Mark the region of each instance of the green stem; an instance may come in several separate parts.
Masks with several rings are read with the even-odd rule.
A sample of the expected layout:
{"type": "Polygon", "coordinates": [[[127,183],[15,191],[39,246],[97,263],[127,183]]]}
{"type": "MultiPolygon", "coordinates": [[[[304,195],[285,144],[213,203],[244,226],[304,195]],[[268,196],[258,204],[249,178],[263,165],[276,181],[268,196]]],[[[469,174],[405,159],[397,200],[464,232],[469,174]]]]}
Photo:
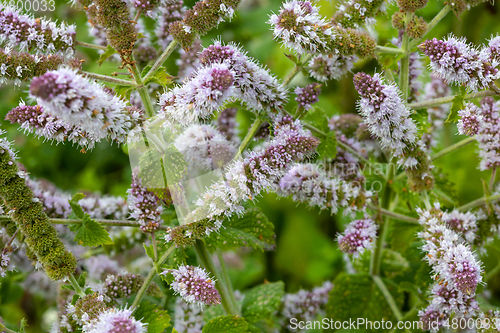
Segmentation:
{"type": "Polygon", "coordinates": [[[204,267],[215,276],[216,280],[216,287],[219,292],[221,296],[221,302],[226,313],[234,316],[239,315],[239,311],[231,301],[231,296],[229,295],[229,291],[227,287],[223,282],[224,281],[221,275],[215,266],[205,245],[201,240],[197,240],[195,245],[195,249],[199,259],[204,267]]]}
{"type": "Polygon", "coordinates": [[[79,41],[77,41],[76,40],[75,45],[84,47],[99,50],[107,50],[107,48],[106,46],[102,46],[88,43],[79,41]]]}
{"type": "Polygon", "coordinates": [[[478,199],[457,208],[460,211],[467,211],[473,209],[473,208],[481,206],[488,202],[492,202],[495,201],[500,200],[500,194],[496,194],[491,196],[478,199]]]}
{"type": "MultiPolygon", "coordinates": [[[[452,103],[456,95],[445,97],[427,100],[427,101],[411,103],[408,104],[409,107],[415,110],[417,109],[421,109],[435,107],[443,104],[452,103]]],[[[468,100],[476,98],[480,98],[488,96],[493,96],[498,95],[494,91],[486,90],[487,91],[482,91],[475,93],[466,94],[464,97],[464,100],[468,100]]]]}
{"type": "Polygon", "coordinates": [[[426,32],[421,38],[413,40],[409,45],[410,50],[418,46],[423,40],[426,35],[439,23],[442,18],[444,18],[451,9],[451,6],[447,5],[431,20],[427,27],[427,31],[426,32]]]}
{"type": "Polygon", "coordinates": [[[168,59],[168,58],[178,45],[178,43],[174,38],[167,47],[164,51],[156,61],[148,72],[144,77],[143,80],[146,81],[152,77],[158,69],[162,66],[166,59],[168,59]]]}
{"type": "Polygon", "coordinates": [[[404,215],[396,213],[386,209],[374,206],[375,205],[370,205],[370,204],[366,207],[372,210],[376,211],[385,216],[387,216],[397,220],[404,221],[410,223],[419,224],[418,219],[414,218],[404,215]]]}
{"type": "Polygon", "coordinates": [[[248,146],[256,133],[259,129],[263,122],[260,118],[256,118],[253,123],[250,129],[243,140],[238,149],[238,151],[236,155],[233,160],[235,160],[239,157],[240,157],[243,152],[248,146]]]}
{"type": "Polygon", "coordinates": [[[229,276],[227,268],[224,260],[222,251],[219,248],[216,252],[218,257],[221,268],[221,270],[224,280],[225,284],[227,287],[229,293],[230,299],[234,307],[237,308],[237,305],[236,300],[234,296],[234,291],[231,280],[229,276]]]}
{"type": "Polygon", "coordinates": [[[1,323],[0,324],[0,332],[5,333],[19,333],[6,327],[1,323]]]}
{"type": "Polygon", "coordinates": [[[155,263],[158,262],[158,252],[156,239],[155,234],[155,232],[152,232],[151,234],[152,242],[154,253],[154,259],[155,263]]]}
{"type": "Polygon", "coordinates": [[[153,268],[150,271],[148,275],[145,279],[131,306],[134,310],[134,312],[147,290],[150,284],[160,267],[166,260],[171,253],[175,250],[175,245],[171,245],[167,250],[155,264],[153,268]]]}
{"type": "MultiPolygon", "coordinates": [[[[373,280],[378,287],[379,289],[382,293],[392,311],[394,315],[398,321],[402,321],[403,317],[394,299],[381,278],[378,276],[372,276],[373,280]]],[[[410,329],[405,329],[405,332],[411,333],[410,329]]]]}
{"type": "Polygon", "coordinates": [[[76,293],[81,297],[83,298],[86,295],[84,291],[78,283],[73,274],[71,274],[68,276],[68,280],[71,285],[76,293]]]}
{"type": "Polygon", "coordinates": [[[101,81],[120,85],[125,86],[133,86],[133,87],[137,86],[135,82],[128,80],[121,79],[104,75],[93,73],[82,71],[81,73],[86,76],[90,78],[96,79],[101,81]]]}
{"type": "Polygon", "coordinates": [[[475,141],[475,137],[469,137],[454,144],[446,148],[431,156],[431,159],[434,161],[461,148],[465,146],[474,141],[475,141]]]}
{"type": "Polygon", "coordinates": [[[375,50],[379,52],[380,53],[399,54],[405,54],[405,51],[399,48],[389,47],[381,46],[377,45],[375,50]]]}
{"type": "Polygon", "coordinates": [[[146,86],[145,86],[140,74],[135,64],[131,64],[133,65],[128,65],[128,67],[132,73],[134,77],[135,83],[136,81],[138,91],[140,95],[141,99],[147,115],[148,117],[152,117],[155,113],[155,111],[150,98],[149,93],[146,86]]]}
{"type": "Polygon", "coordinates": [[[283,85],[288,85],[298,73],[304,66],[312,57],[312,55],[309,55],[304,58],[304,60],[300,63],[302,64],[296,64],[294,68],[292,70],[285,78],[283,81],[283,85]]]}
{"type": "MultiPolygon", "coordinates": [[[[96,219],[95,221],[104,226],[114,226],[137,227],[142,226],[136,222],[124,220],[108,220],[96,219]]],[[[49,219],[52,224],[75,225],[81,224],[83,220],[75,219],[61,219],[53,218],[49,219]]],[[[6,215],[0,215],[0,221],[9,221],[11,220],[10,216],[6,215]]]]}
{"type": "Polygon", "coordinates": [[[402,44],[402,49],[405,55],[401,61],[400,80],[400,87],[403,96],[403,100],[406,102],[408,101],[409,91],[409,68],[410,54],[408,53],[409,47],[409,37],[407,32],[407,28],[411,19],[413,15],[412,13],[406,13],[405,20],[405,30],[403,35],[402,44]]]}

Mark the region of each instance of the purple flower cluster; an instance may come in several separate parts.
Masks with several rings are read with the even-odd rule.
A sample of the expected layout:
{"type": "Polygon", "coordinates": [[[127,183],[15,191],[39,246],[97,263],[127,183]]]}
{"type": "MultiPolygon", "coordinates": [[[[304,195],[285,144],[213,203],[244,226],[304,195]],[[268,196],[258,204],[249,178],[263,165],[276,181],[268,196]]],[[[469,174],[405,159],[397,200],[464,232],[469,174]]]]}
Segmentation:
{"type": "Polygon", "coordinates": [[[30,95],[34,97],[45,112],[62,121],[69,126],[73,126],[86,133],[91,133],[94,140],[106,138],[120,142],[124,142],[128,134],[141,120],[141,114],[137,109],[133,109],[129,113],[123,100],[107,92],[102,86],[87,79],[80,75],[75,71],[65,67],[55,71],[51,71],[33,79],[30,86],[30,95]]]}
{"type": "Polygon", "coordinates": [[[0,4],[0,43],[5,44],[10,48],[18,48],[22,51],[28,51],[48,54],[59,53],[64,56],[72,56],[74,52],[76,28],[75,25],[67,25],[63,22],[59,26],[54,22],[39,18],[35,19],[29,15],[19,13],[15,8],[0,4]]]}
{"type": "Polygon", "coordinates": [[[401,97],[399,89],[394,85],[384,84],[378,73],[372,77],[364,73],[357,73],[354,78],[354,84],[361,97],[359,104],[359,109],[370,132],[379,139],[382,147],[389,150],[398,160],[398,164],[404,167],[408,174],[411,188],[415,191],[419,191],[433,187],[433,177],[431,173],[432,167],[430,159],[423,151],[423,144],[418,138],[417,128],[410,116],[411,112],[401,97]]]}
{"type": "Polygon", "coordinates": [[[420,311],[421,320],[428,325],[430,320],[446,321],[453,314],[459,318],[469,318],[477,314],[478,310],[475,294],[477,286],[482,283],[482,271],[481,263],[476,257],[469,244],[465,243],[464,238],[472,241],[475,237],[475,217],[472,213],[462,214],[455,211],[448,213],[443,213],[438,206],[429,210],[417,210],[420,215],[419,222],[425,229],[417,235],[425,242],[422,249],[426,254],[425,259],[433,269],[435,279],[437,283],[433,287],[431,293],[432,297],[430,304],[425,310],[420,311]]]}
{"type": "Polygon", "coordinates": [[[294,201],[306,203],[311,207],[318,207],[323,210],[328,209],[333,213],[337,213],[339,209],[345,209],[344,214],[350,213],[352,210],[363,209],[367,198],[371,197],[371,192],[366,192],[359,186],[353,183],[346,182],[336,177],[331,177],[317,165],[309,163],[307,164],[296,164],[280,179],[278,194],[282,196],[291,196],[294,201]]]}
{"type": "MultiPolygon", "coordinates": [[[[285,174],[293,162],[302,160],[312,155],[319,142],[316,138],[312,137],[309,131],[305,130],[299,121],[293,121],[290,117],[281,115],[276,118],[274,131],[276,136],[261,151],[251,151],[246,158],[240,158],[229,165],[225,171],[225,179],[212,184],[199,198],[196,203],[198,207],[186,217],[185,223],[189,223],[204,219],[213,220],[214,226],[205,232],[209,233],[221,227],[221,217],[244,213],[242,202],[252,200],[264,190],[275,189],[281,177],[285,174]]],[[[168,233],[165,240],[170,241],[168,233]]]]}
{"type": "Polygon", "coordinates": [[[217,119],[217,127],[220,133],[222,133],[227,139],[235,142],[239,141],[237,134],[237,125],[236,118],[237,108],[226,108],[220,113],[217,119]]]}
{"type": "Polygon", "coordinates": [[[338,244],[340,251],[352,255],[356,258],[363,254],[365,250],[371,250],[373,243],[377,237],[377,226],[372,219],[363,219],[359,220],[355,220],[349,223],[342,235],[338,235],[338,244]]]}
{"type": "Polygon", "coordinates": [[[177,0],[161,6],[161,12],[157,20],[157,24],[155,30],[155,34],[158,38],[157,42],[163,49],[167,48],[170,43],[174,38],[169,32],[169,28],[172,23],[182,20],[183,16],[187,9],[187,8],[184,4],[183,0],[177,0]]]}
{"type": "Polygon", "coordinates": [[[135,319],[132,314],[133,310],[126,308],[122,309],[112,308],[100,313],[97,319],[90,321],[83,326],[83,333],[143,333],[147,332],[147,325],[135,319]]]}
{"type": "Polygon", "coordinates": [[[309,62],[308,67],[309,73],[312,77],[321,82],[325,82],[329,80],[337,80],[347,73],[351,71],[355,62],[357,61],[357,57],[350,55],[346,56],[338,54],[329,54],[327,55],[319,55],[312,58],[309,62]]]}
{"type": "Polygon", "coordinates": [[[333,285],[330,281],[326,281],[323,285],[316,287],[310,291],[301,289],[296,293],[287,293],[283,298],[283,308],[280,315],[283,317],[285,325],[290,332],[297,332],[297,330],[292,328],[288,324],[293,317],[299,321],[312,321],[316,319],[318,315],[323,315],[325,306],[328,301],[330,291],[333,287],[333,285]]]}
{"type": "Polygon", "coordinates": [[[245,103],[250,110],[257,112],[270,112],[271,110],[281,108],[287,101],[287,90],[280,82],[265,69],[261,67],[251,58],[239,48],[232,44],[227,45],[223,45],[220,41],[216,41],[201,52],[199,59],[202,66],[206,66],[223,62],[235,73],[234,84],[236,88],[235,97],[245,103]]]}
{"type": "Polygon", "coordinates": [[[236,73],[225,63],[219,63],[200,68],[186,83],[171,90],[163,94],[160,99],[160,103],[163,112],[180,124],[187,125],[194,122],[200,118],[208,118],[215,112],[221,109],[227,102],[231,101],[235,94],[235,89],[234,85],[236,73]]]}
{"type": "Polygon", "coordinates": [[[473,136],[479,133],[484,127],[483,121],[482,110],[478,106],[470,102],[466,104],[464,109],[459,111],[458,114],[460,118],[457,124],[459,134],[464,135],[473,136]]]}
{"type": "Polygon", "coordinates": [[[13,271],[15,267],[13,263],[12,265],[10,258],[7,254],[2,252],[0,255],[0,276],[5,278],[7,270],[8,271],[13,271]]]}
{"type": "Polygon", "coordinates": [[[443,79],[448,83],[453,83],[459,85],[464,85],[470,90],[475,92],[481,89],[487,89],[496,80],[500,77],[500,73],[496,67],[500,64],[499,60],[496,56],[492,56],[496,39],[492,40],[492,47],[486,47],[479,51],[471,45],[463,38],[457,38],[451,35],[445,40],[432,39],[426,41],[419,46],[423,53],[428,56],[431,61],[430,67],[434,74],[443,79]]]}
{"type": "Polygon", "coordinates": [[[297,87],[294,92],[297,96],[295,99],[298,103],[300,107],[304,108],[305,110],[309,110],[313,104],[319,101],[319,96],[321,92],[321,84],[312,83],[314,84],[310,84],[303,88],[297,87]]]}
{"type": "Polygon", "coordinates": [[[486,97],[481,100],[480,108],[481,110],[480,116],[482,117],[482,125],[479,130],[476,138],[479,144],[479,155],[481,159],[479,169],[485,170],[500,166],[500,104],[491,97],[486,97]]]}
{"type": "Polygon", "coordinates": [[[181,266],[176,269],[172,269],[161,273],[165,275],[169,273],[173,275],[175,281],[171,283],[171,287],[186,303],[199,305],[201,308],[205,305],[216,305],[221,303],[221,297],[215,286],[215,282],[211,279],[206,271],[200,267],[190,266],[181,266]]]}
{"type": "Polygon", "coordinates": [[[138,221],[141,225],[141,229],[145,232],[152,232],[159,229],[162,221],[161,216],[163,209],[162,201],[154,192],[150,191],[142,185],[142,180],[138,177],[137,173],[133,173],[131,188],[127,191],[128,195],[127,200],[131,213],[130,216],[138,221]]]}

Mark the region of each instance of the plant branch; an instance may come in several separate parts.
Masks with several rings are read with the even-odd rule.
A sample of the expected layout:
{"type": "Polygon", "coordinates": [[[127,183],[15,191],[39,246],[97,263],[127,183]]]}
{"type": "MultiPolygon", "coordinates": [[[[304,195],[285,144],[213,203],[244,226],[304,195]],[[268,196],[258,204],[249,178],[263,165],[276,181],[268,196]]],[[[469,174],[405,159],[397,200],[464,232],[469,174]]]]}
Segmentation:
{"type": "Polygon", "coordinates": [[[129,80],[120,79],[115,77],[112,77],[105,75],[82,71],[81,73],[86,76],[90,78],[96,79],[101,81],[120,85],[127,86],[136,86],[138,85],[134,82],[129,80]]]}
{"type": "Polygon", "coordinates": [[[224,260],[222,251],[219,249],[217,249],[217,255],[221,268],[221,272],[228,290],[231,302],[232,302],[234,307],[237,309],[237,304],[234,295],[234,291],[231,280],[229,276],[227,268],[224,260]]]}
{"type": "MultiPolygon", "coordinates": [[[[137,222],[125,220],[113,220],[99,219],[95,219],[95,221],[104,226],[114,226],[137,227],[142,226],[137,222]]],[[[82,224],[82,220],[78,219],[66,219],[52,218],[48,220],[53,224],[75,225],[82,224]]],[[[7,215],[0,215],[0,221],[10,221],[11,217],[7,215]]],[[[166,226],[161,228],[166,229],[166,226]]]]}
{"type": "Polygon", "coordinates": [[[221,302],[225,311],[229,315],[235,316],[239,315],[239,311],[231,301],[231,297],[229,294],[229,290],[225,284],[223,278],[213,262],[207,249],[205,245],[202,240],[197,240],[195,246],[196,253],[202,264],[205,268],[215,276],[216,280],[216,287],[219,292],[221,296],[221,302]]]}
{"type": "Polygon", "coordinates": [[[263,122],[260,118],[256,118],[253,123],[250,129],[247,133],[245,137],[239,147],[237,153],[233,159],[234,160],[235,160],[241,156],[243,152],[248,146],[255,135],[256,133],[259,129],[263,122]]]}
{"type": "Polygon", "coordinates": [[[158,69],[162,66],[165,61],[171,54],[176,48],[178,45],[178,43],[174,38],[156,61],[148,72],[144,77],[143,80],[146,81],[152,77],[158,69]]]}
{"type": "Polygon", "coordinates": [[[292,70],[285,78],[283,81],[283,85],[288,85],[298,73],[304,66],[312,57],[312,55],[307,55],[299,66],[297,63],[294,68],[292,70]]]}
{"type": "Polygon", "coordinates": [[[155,113],[155,111],[150,98],[149,93],[146,86],[145,86],[140,74],[135,64],[135,60],[133,60],[133,55],[132,57],[133,63],[128,65],[129,70],[130,70],[134,77],[135,83],[136,81],[138,91],[140,95],[142,102],[146,112],[147,117],[152,117],[155,113]]]}
{"type": "MultiPolygon", "coordinates": [[[[457,96],[453,95],[451,96],[445,97],[427,100],[428,101],[410,103],[407,105],[411,108],[415,110],[417,109],[421,109],[435,107],[443,104],[452,103],[454,98],[457,96]]],[[[469,93],[464,96],[464,100],[468,100],[471,99],[497,95],[495,91],[485,90],[487,91],[482,91],[475,93],[469,93]]]]}
{"type": "Polygon", "coordinates": [[[496,194],[494,195],[485,197],[478,199],[475,200],[469,203],[464,205],[457,208],[460,211],[467,211],[485,204],[486,203],[500,200],[500,194],[496,194]]]}
{"type": "Polygon", "coordinates": [[[12,242],[13,242],[17,235],[19,231],[19,229],[16,229],[16,230],[12,236],[9,240],[4,246],[4,247],[2,251],[2,253],[6,253],[12,242]]]}
{"type": "Polygon", "coordinates": [[[155,232],[152,232],[151,234],[152,242],[154,253],[154,259],[155,263],[158,262],[158,254],[157,243],[155,235],[155,232]]]}
{"type": "Polygon", "coordinates": [[[71,285],[76,293],[81,297],[83,298],[86,295],[85,292],[78,283],[73,274],[72,274],[68,276],[68,281],[71,285]]]}
{"type": "Polygon", "coordinates": [[[446,148],[431,156],[432,161],[434,161],[461,148],[465,146],[474,141],[475,141],[475,137],[469,137],[467,138],[462,140],[446,148]]]}
{"type": "Polygon", "coordinates": [[[445,5],[441,11],[434,17],[428,25],[427,27],[427,31],[425,33],[421,38],[413,40],[409,45],[409,50],[410,50],[418,46],[423,40],[426,35],[444,18],[451,9],[451,5],[445,5]]]}
{"type": "MultiPolygon", "coordinates": [[[[394,315],[398,321],[402,321],[403,317],[394,299],[381,278],[378,276],[372,276],[373,280],[378,287],[379,289],[382,293],[392,311],[394,315]]],[[[410,329],[405,329],[405,332],[411,333],[410,329]]]]}
{"type": "Polygon", "coordinates": [[[98,50],[107,50],[107,48],[106,46],[102,46],[88,43],[79,41],[77,41],[76,40],[75,45],[98,50]]]}
{"type": "Polygon", "coordinates": [[[405,104],[408,100],[409,92],[409,68],[410,54],[408,53],[409,47],[409,37],[407,31],[408,26],[414,14],[411,13],[406,13],[405,18],[405,28],[402,40],[402,49],[405,55],[401,60],[400,81],[400,86],[405,104]]]}
{"type": "Polygon", "coordinates": [[[397,220],[408,222],[408,223],[419,224],[418,219],[404,215],[396,213],[386,209],[382,208],[369,204],[366,207],[372,210],[376,211],[385,216],[387,216],[397,220]]]}
{"type": "Polygon", "coordinates": [[[398,54],[405,54],[405,52],[403,49],[399,48],[389,47],[381,46],[377,45],[375,50],[379,52],[379,53],[398,54]]]}
{"type": "Polygon", "coordinates": [[[175,250],[175,246],[173,245],[172,244],[162,256],[155,264],[153,268],[150,271],[148,275],[145,279],[132,304],[131,306],[133,309],[135,311],[150,284],[154,277],[158,271],[160,267],[166,260],[171,253],[175,250]]]}

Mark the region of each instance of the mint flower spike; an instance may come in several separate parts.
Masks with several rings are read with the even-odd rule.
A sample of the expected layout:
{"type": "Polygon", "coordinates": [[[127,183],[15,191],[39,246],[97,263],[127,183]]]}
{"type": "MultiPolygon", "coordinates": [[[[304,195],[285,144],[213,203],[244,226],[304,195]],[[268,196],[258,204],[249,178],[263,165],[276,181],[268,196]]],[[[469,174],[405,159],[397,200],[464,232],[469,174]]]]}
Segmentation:
{"type": "Polygon", "coordinates": [[[374,24],[376,21],[374,17],[379,11],[385,11],[384,0],[348,0],[340,3],[337,11],[332,18],[331,22],[336,25],[339,25],[345,28],[356,28],[364,26],[368,26],[374,24]]]}
{"type": "Polygon", "coordinates": [[[193,304],[200,306],[221,304],[221,297],[215,286],[215,282],[202,267],[190,266],[180,266],[176,269],[167,270],[161,274],[165,275],[169,273],[174,276],[174,281],[171,285],[171,289],[173,289],[175,293],[180,295],[186,303],[193,304]]]}
{"type": "Polygon", "coordinates": [[[411,111],[402,99],[399,89],[394,84],[384,84],[379,74],[376,74],[372,77],[364,73],[359,73],[354,76],[354,86],[362,97],[358,103],[359,111],[371,134],[378,138],[383,148],[389,150],[396,159],[398,165],[404,167],[409,177],[411,189],[418,192],[425,189],[433,188],[434,180],[431,171],[433,167],[429,157],[424,151],[423,142],[418,138],[417,128],[410,116],[411,111]]]}
{"type": "MultiPolygon", "coordinates": [[[[491,83],[500,78],[500,74],[497,68],[500,63],[499,59],[492,54],[492,48],[486,48],[480,51],[476,49],[468,43],[465,38],[460,38],[450,35],[447,39],[443,40],[434,39],[425,41],[419,47],[424,54],[428,56],[431,62],[430,67],[434,74],[443,79],[448,83],[452,83],[458,85],[465,85],[470,91],[475,92],[481,89],[488,89],[491,83]]],[[[491,45],[496,45],[494,40],[491,45]]]]}
{"type": "Polygon", "coordinates": [[[169,29],[171,24],[178,21],[181,21],[185,12],[187,11],[187,7],[184,4],[183,0],[177,0],[162,6],[161,11],[157,20],[157,24],[155,30],[155,34],[158,38],[157,42],[163,49],[167,48],[170,43],[174,38],[170,33],[169,29]]]}
{"type": "Polygon", "coordinates": [[[271,114],[273,110],[278,109],[286,104],[288,92],[286,87],[280,82],[265,68],[259,65],[257,61],[247,55],[246,52],[232,43],[225,45],[220,41],[214,41],[214,43],[202,51],[199,56],[200,63],[203,67],[212,64],[223,63],[227,65],[230,70],[234,71],[235,75],[234,87],[237,89],[235,98],[241,100],[247,108],[254,112],[258,113],[271,114]]]}
{"type": "Polygon", "coordinates": [[[480,108],[474,104],[469,102],[470,103],[466,103],[465,108],[457,112],[460,118],[457,124],[459,134],[464,135],[473,136],[479,133],[485,126],[483,117],[482,112],[480,108]]]}
{"type": "Polygon", "coordinates": [[[292,318],[296,318],[300,321],[312,321],[316,319],[318,315],[324,316],[325,312],[325,307],[328,301],[330,291],[333,287],[333,285],[330,281],[326,281],[323,285],[314,288],[310,291],[301,289],[296,293],[288,293],[283,296],[283,309],[281,312],[281,316],[285,319],[284,323],[289,323],[292,318]]]}
{"type": "Polygon", "coordinates": [[[306,86],[304,88],[298,87],[293,91],[297,95],[295,99],[298,103],[300,107],[304,108],[305,110],[309,110],[312,106],[314,104],[319,101],[319,96],[321,93],[321,84],[314,83],[306,86]]]}
{"type": "Polygon", "coordinates": [[[90,133],[94,141],[106,138],[120,142],[125,142],[128,134],[133,128],[141,122],[141,112],[137,109],[127,107],[124,101],[104,89],[104,87],[80,75],[75,71],[68,68],[61,68],[55,71],[51,71],[33,79],[30,86],[30,96],[36,99],[45,112],[71,126],[75,126],[83,132],[90,133]]]}
{"type": "Polygon", "coordinates": [[[478,125],[478,132],[476,138],[478,142],[479,150],[479,156],[481,160],[479,167],[480,170],[488,170],[500,166],[500,140],[498,133],[500,130],[500,103],[491,97],[486,97],[481,100],[479,117],[481,117],[481,121],[478,125]]]}
{"type": "Polygon", "coordinates": [[[371,250],[374,242],[377,237],[377,231],[378,227],[372,219],[364,219],[360,220],[354,220],[347,226],[343,233],[337,238],[340,251],[351,255],[355,258],[359,257],[366,250],[371,250]]]}
{"type": "MultiPolygon", "coordinates": [[[[0,137],[0,197],[8,211],[8,213],[25,239],[24,241],[28,248],[36,257],[48,276],[53,280],[60,280],[74,273],[76,266],[76,260],[72,253],[66,250],[65,246],[58,237],[55,229],[50,222],[48,216],[45,214],[43,205],[34,197],[32,192],[25,182],[25,173],[20,171],[15,161],[16,156],[11,147],[11,143],[5,137],[0,137]]],[[[4,131],[0,130],[0,136],[4,135],[4,131]]]]}
{"type": "Polygon", "coordinates": [[[30,15],[20,13],[17,9],[0,3],[0,43],[5,45],[10,48],[17,48],[21,51],[27,51],[39,54],[58,54],[62,56],[69,57],[74,54],[76,29],[76,25],[68,25],[63,22],[58,26],[55,22],[50,21],[43,18],[34,18],[30,15]]]}
{"type": "Polygon", "coordinates": [[[219,63],[200,68],[193,77],[184,84],[164,93],[161,97],[159,103],[166,115],[182,125],[187,125],[194,122],[199,119],[204,119],[209,117],[214,113],[222,109],[225,104],[230,101],[236,93],[234,85],[236,74],[226,63],[219,63]]]}
{"type": "Polygon", "coordinates": [[[343,76],[352,70],[354,63],[358,60],[358,56],[345,56],[338,54],[329,54],[325,55],[319,55],[314,57],[309,61],[308,68],[309,74],[315,79],[321,82],[325,82],[331,80],[339,80],[343,76]]]}
{"type": "Polygon", "coordinates": [[[136,320],[132,315],[133,311],[131,308],[117,309],[119,308],[112,308],[100,313],[97,318],[88,322],[83,325],[83,333],[143,333],[147,332],[147,324],[142,323],[140,320],[136,320]]]}

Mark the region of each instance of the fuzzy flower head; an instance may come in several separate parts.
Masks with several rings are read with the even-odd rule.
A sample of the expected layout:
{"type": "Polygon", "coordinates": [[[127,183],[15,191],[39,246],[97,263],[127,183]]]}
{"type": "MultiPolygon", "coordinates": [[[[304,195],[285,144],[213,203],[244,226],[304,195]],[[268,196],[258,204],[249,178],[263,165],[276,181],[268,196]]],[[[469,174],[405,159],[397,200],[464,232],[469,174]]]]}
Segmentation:
{"type": "Polygon", "coordinates": [[[483,52],[479,52],[473,47],[467,43],[465,39],[451,36],[444,40],[440,40],[436,39],[428,40],[421,44],[420,48],[424,54],[428,56],[431,62],[430,67],[434,74],[445,80],[446,82],[460,85],[464,84],[470,90],[475,92],[481,89],[488,88],[490,84],[500,77],[497,67],[499,63],[496,58],[488,58],[489,55],[483,52]]]}
{"type": "Polygon", "coordinates": [[[348,225],[343,234],[338,236],[338,244],[341,251],[346,253],[351,254],[355,257],[359,257],[366,250],[371,250],[373,242],[377,237],[377,226],[373,220],[369,219],[364,219],[362,220],[357,220],[353,221],[348,225]]]}
{"type": "Polygon", "coordinates": [[[101,313],[97,319],[91,321],[83,326],[83,333],[143,333],[147,332],[147,326],[143,323],[132,316],[133,311],[127,308],[123,309],[112,308],[101,313]]]}
{"type": "Polygon", "coordinates": [[[283,45],[288,49],[295,50],[298,54],[302,54],[306,52],[323,53],[328,52],[328,40],[332,38],[333,33],[331,28],[327,23],[320,15],[317,7],[312,5],[310,1],[302,1],[292,0],[284,3],[281,8],[279,14],[274,14],[270,16],[269,23],[272,25],[275,39],[282,40],[283,45]]]}
{"type": "Polygon", "coordinates": [[[347,73],[350,72],[353,67],[353,63],[357,61],[357,56],[346,56],[335,54],[329,54],[327,55],[321,55],[313,57],[309,62],[308,66],[310,75],[317,80],[321,82],[325,82],[331,80],[338,80],[347,73]]]}
{"type": "Polygon", "coordinates": [[[473,103],[467,103],[464,109],[459,111],[458,114],[460,118],[457,124],[458,132],[462,135],[474,136],[480,132],[483,127],[483,117],[481,114],[481,109],[473,103]]]}
{"type": "Polygon", "coordinates": [[[384,0],[348,0],[340,3],[336,12],[331,20],[333,24],[340,25],[345,28],[357,28],[364,25],[370,25],[377,21],[373,18],[379,11],[384,10],[384,0]]]}
{"type": "Polygon", "coordinates": [[[190,266],[180,266],[179,268],[166,271],[163,274],[169,273],[173,275],[175,280],[171,285],[171,288],[178,294],[188,303],[198,305],[202,307],[205,305],[216,305],[221,303],[221,297],[215,286],[215,282],[211,279],[206,271],[200,267],[190,266]]]}
{"type": "Polygon", "coordinates": [[[177,0],[166,4],[163,6],[160,14],[157,20],[157,24],[155,30],[155,34],[158,38],[157,42],[163,49],[167,48],[170,43],[173,39],[173,36],[170,35],[169,28],[172,23],[182,20],[183,15],[187,9],[184,5],[183,0],[177,0]]]}
{"type": "Polygon", "coordinates": [[[479,155],[481,159],[480,166],[479,165],[480,170],[485,170],[500,166],[500,108],[500,104],[491,97],[486,97],[481,100],[480,106],[482,119],[482,125],[476,138],[479,144],[479,155]]]}
{"type": "Polygon", "coordinates": [[[206,118],[222,108],[226,102],[230,101],[235,94],[234,82],[236,73],[223,63],[221,64],[215,64],[199,69],[195,75],[186,83],[169,91],[162,95],[160,102],[163,111],[179,123],[186,125],[195,121],[200,118],[206,118]]]}
{"type": "Polygon", "coordinates": [[[319,96],[321,92],[321,84],[317,84],[313,83],[308,85],[305,88],[297,87],[294,92],[298,96],[294,99],[298,102],[299,106],[307,110],[311,108],[312,104],[316,103],[319,99],[319,96]]]}

